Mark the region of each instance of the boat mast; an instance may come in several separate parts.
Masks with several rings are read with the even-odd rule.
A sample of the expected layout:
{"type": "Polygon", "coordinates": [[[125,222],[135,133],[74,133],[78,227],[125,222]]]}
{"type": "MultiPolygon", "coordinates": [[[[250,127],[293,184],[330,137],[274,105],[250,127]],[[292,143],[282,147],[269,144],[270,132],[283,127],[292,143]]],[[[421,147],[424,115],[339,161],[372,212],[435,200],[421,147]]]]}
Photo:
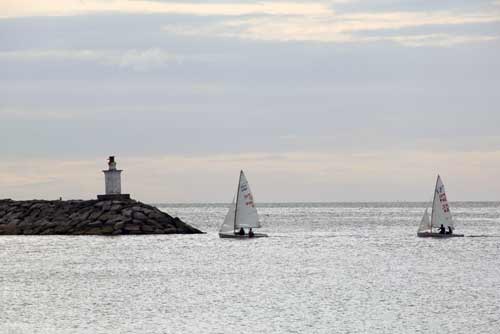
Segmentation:
{"type": "Polygon", "coordinates": [[[241,177],[243,172],[244,171],[240,170],[240,174],[238,184],[237,190],[237,194],[235,206],[234,222],[233,231],[234,233],[236,230],[236,223],[237,211],[239,196],[240,189],[241,177]]]}
{"type": "Polygon", "coordinates": [[[436,196],[437,186],[439,178],[439,173],[436,180],[436,182],[433,197],[432,209],[431,214],[431,232],[432,232],[434,216],[434,207],[436,196]]]}

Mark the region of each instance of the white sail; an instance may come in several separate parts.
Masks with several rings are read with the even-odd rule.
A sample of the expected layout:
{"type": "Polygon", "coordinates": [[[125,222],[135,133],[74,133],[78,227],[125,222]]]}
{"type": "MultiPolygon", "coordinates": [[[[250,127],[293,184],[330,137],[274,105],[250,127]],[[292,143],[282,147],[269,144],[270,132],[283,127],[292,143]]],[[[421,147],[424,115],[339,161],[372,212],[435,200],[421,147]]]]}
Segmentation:
{"type": "Polygon", "coordinates": [[[235,212],[235,205],[234,200],[233,200],[227,213],[219,232],[222,233],[232,233],[234,232],[235,212]]]}
{"type": "Polygon", "coordinates": [[[255,207],[253,196],[251,191],[247,180],[242,170],[240,174],[236,206],[235,228],[238,229],[242,227],[245,228],[256,228],[261,227],[259,220],[257,211],[255,207]]]}
{"type": "Polygon", "coordinates": [[[426,208],[420,224],[418,230],[418,232],[430,232],[431,230],[431,223],[429,218],[428,209],[426,208]]]}
{"type": "Polygon", "coordinates": [[[444,185],[439,175],[438,174],[434,195],[431,221],[431,228],[439,228],[441,224],[446,228],[449,226],[453,229],[454,228],[451,214],[445,190],[444,185]]]}

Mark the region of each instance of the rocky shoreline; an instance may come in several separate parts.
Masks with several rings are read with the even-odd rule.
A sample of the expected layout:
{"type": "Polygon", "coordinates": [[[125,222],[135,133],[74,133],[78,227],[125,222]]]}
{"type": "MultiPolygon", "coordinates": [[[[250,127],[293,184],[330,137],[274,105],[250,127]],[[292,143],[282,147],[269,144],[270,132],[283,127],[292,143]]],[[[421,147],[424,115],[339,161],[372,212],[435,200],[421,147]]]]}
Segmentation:
{"type": "Polygon", "coordinates": [[[115,235],[138,234],[187,234],[204,233],[199,230],[183,222],[179,218],[168,215],[157,208],[131,199],[125,200],[70,200],[66,201],[58,200],[54,201],[40,200],[16,201],[10,199],[0,200],[0,235],[115,235]]]}

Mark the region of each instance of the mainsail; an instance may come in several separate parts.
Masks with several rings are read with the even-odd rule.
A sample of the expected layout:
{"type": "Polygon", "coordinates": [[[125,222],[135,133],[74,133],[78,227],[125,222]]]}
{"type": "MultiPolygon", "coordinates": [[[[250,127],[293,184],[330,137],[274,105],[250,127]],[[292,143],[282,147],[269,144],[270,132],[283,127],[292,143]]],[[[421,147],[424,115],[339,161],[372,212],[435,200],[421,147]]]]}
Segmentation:
{"type": "Polygon", "coordinates": [[[428,209],[426,208],[420,224],[418,230],[418,232],[430,232],[431,230],[431,224],[428,213],[428,209]]]}
{"type": "Polygon", "coordinates": [[[244,228],[256,228],[261,227],[259,220],[257,211],[255,207],[253,196],[249,185],[244,173],[241,170],[240,175],[237,197],[235,212],[234,225],[235,229],[244,228]]]}
{"type": "Polygon", "coordinates": [[[444,185],[439,175],[438,174],[434,195],[432,212],[431,221],[431,228],[439,228],[441,224],[446,228],[449,226],[453,229],[454,228],[451,213],[449,207],[445,190],[444,185]]]}

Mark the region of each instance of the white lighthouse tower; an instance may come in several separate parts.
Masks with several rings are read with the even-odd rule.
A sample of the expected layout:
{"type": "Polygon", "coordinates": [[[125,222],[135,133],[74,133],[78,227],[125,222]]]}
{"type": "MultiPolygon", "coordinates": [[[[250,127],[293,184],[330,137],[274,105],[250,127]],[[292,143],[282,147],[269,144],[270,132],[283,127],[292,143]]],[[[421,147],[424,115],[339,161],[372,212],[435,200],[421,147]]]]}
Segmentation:
{"type": "Polygon", "coordinates": [[[105,195],[99,195],[97,196],[99,200],[121,200],[130,198],[130,194],[121,194],[121,172],[123,171],[116,168],[116,162],[114,156],[109,156],[108,163],[108,169],[103,171],[105,178],[105,195]]]}
{"type": "Polygon", "coordinates": [[[108,170],[103,170],[105,177],[105,194],[110,195],[121,194],[121,174],[122,170],[116,169],[116,164],[114,156],[110,156],[108,160],[108,170]]]}

